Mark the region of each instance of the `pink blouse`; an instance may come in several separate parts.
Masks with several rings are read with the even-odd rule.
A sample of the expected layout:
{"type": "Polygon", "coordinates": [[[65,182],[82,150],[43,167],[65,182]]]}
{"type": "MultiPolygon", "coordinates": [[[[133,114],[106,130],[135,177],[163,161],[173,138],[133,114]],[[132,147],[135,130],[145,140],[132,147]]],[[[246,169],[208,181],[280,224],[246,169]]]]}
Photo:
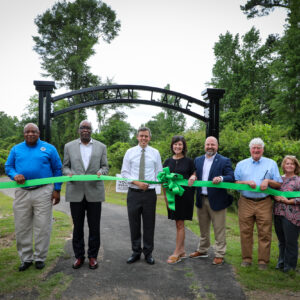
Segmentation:
{"type": "MultiPolygon", "coordinates": [[[[295,202],[294,204],[287,204],[280,202],[275,201],[274,210],[274,215],[284,216],[287,219],[292,223],[297,226],[300,226],[300,198],[294,198],[295,202]]],[[[294,176],[290,178],[285,178],[287,177],[282,176],[283,182],[280,189],[282,191],[300,191],[300,177],[298,176],[294,176]]]]}

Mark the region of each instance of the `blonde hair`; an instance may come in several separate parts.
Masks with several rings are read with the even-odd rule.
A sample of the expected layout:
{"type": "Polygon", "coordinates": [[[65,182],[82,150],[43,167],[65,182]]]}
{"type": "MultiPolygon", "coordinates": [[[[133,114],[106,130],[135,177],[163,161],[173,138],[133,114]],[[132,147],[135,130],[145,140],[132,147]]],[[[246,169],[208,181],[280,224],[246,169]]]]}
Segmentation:
{"type": "Polygon", "coordinates": [[[296,157],[291,155],[286,155],[283,160],[281,166],[284,173],[285,173],[285,171],[284,166],[286,162],[288,159],[292,161],[295,165],[295,169],[294,173],[297,175],[299,175],[300,171],[300,164],[296,157]]]}

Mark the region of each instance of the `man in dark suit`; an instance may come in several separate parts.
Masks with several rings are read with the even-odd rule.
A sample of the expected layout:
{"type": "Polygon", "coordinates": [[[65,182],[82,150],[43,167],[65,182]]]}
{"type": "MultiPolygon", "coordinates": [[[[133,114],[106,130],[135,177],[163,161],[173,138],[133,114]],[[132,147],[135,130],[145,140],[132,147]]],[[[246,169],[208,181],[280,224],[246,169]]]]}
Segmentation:
{"type": "MultiPolygon", "coordinates": [[[[197,251],[190,254],[190,258],[203,258],[208,257],[208,250],[210,246],[210,227],[212,221],[215,237],[215,255],[212,264],[216,265],[220,265],[224,263],[224,257],[226,250],[226,208],[232,204],[232,197],[228,194],[226,189],[200,187],[197,190],[196,200],[197,212],[200,230],[200,240],[197,251]]],[[[234,182],[234,173],[232,168],[230,159],[218,154],[218,142],[216,138],[211,136],[206,139],[205,144],[205,155],[195,158],[195,172],[189,179],[189,185],[193,184],[195,180],[211,181],[215,184],[222,182],[234,182]]]]}
{"type": "MultiPolygon", "coordinates": [[[[68,182],[66,188],[66,201],[70,203],[71,213],[74,225],[73,232],[73,248],[76,260],[73,265],[74,270],[80,268],[84,262],[85,256],[84,231],[83,231],[85,215],[86,213],[89,229],[88,249],[89,269],[95,269],[98,267],[97,258],[100,245],[100,223],[102,202],[105,201],[105,193],[103,181],[80,181],[76,182],[68,182]]],[[[66,144],[64,149],[63,174],[70,176],[74,175],[95,174],[99,176],[104,175],[108,173],[107,151],[104,144],[91,138],[92,127],[89,121],[85,120],[80,123],[79,128],[80,138],[66,144]]]]}

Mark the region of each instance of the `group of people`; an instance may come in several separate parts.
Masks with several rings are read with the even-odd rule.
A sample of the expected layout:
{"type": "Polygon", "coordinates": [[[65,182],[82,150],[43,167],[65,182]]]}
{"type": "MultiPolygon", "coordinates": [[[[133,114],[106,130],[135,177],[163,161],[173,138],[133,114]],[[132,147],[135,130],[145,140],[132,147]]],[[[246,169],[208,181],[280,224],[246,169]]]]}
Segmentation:
{"type": "MultiPolygon", "coordinates": [[[[232,203],[233,199],[226,189],[214,187],[193,187],[195,180],[210,181],[217,186],[221,182],[234,182],[249,185],[252,189],[259,185],[262,192],[242,191],[238,204],[238,209],[243,267],[248,267],[252,265],[253,229],[256,222],[258,237],[258,269],[265,270],[269,262],[272,230],[272,213],[274,213],[275,230],[279,241],[279,255],[277,268],[286,272],[296,269],[298,256],[298,240],[300,228],[300,198],[273,197],[263,192],[269,187],[283,191],[300,191],[300,164],[294,156],[286,156],[282,163],[283,176],[281,178],[277,165],[273,160],[263,157],[264,143],[260,138],[252,139],[249,145],[251,157],[239,162],[234,172],[230,160],[218,153],[218,140],[214,137],[207,137],[204,147],[205,154],[193,160],[187,157],[187,145],[183,136],[173,136],[170,149],[173,155],[162,164],[172,172],[180,174],[189,181],[182,196],[175,195],[175,211],[169,209],[165,191],[164,192],[169,219],[176,220],[176,248],[167,260],[167,264],[176,264],[184,258],[207,258],[210,245],[210,227],[212,222],[215,238],[215,255],[211,264],[223,265],[226,248],[226,210],[232,203]],[[185,220],[192,220],[193,214],[195,188],[197,213],[200,230],[200,240],[197,250],[187,255],[185,251],[185,220]]],[[[65,175],[69,176],[87,174],[95,174],[99,177],[108,173],[107,149],[104,144],[91,138],[92,128],[90,121],[84,120],[79,125],[80,138],[65,144],[63,164],[54,146],[39,139],[39,128],[31,122],[24,127],[24,142],[12,147],[5,166],[6,174],[18,183],[23,184],[25,180],[65,175]]],[[[144,255],[146,263],[153,265],[155,261],[152,255],[154,247],[155,214],[157,197],[154,184],[149,184],[143,181],[156,181],[158,173],[163,170],[159,151],[150,146],[151,132],[149,128],[143,127],[138,130],[137,137],[138,145],[127,150],[123,160],[121,176],[130,180],[127,198],[127,207],[131,241],[132,254],[127,260],[128,265],[134,263],[144,255]]],[[[59,203],[61,183],[22,187],[16,189],[13,207],[14,211],[17,248],[21,261],[19,271],[26,271],[34,262],[37,269],[44,269],[50,239],[52,216],[52,205],[59,203]]],[[[103,181],[67,181],[65,201],[70,202],[71,214],[74,226],[72,244],[76,260],[71,267],[79,269],[85,262],[84,223],[86,214],[89,231],[87,255],[90,269],[96,269],[98,265],[97,258],[100,246],[100,232],[101,204],[105,199],[103,181]]]]}

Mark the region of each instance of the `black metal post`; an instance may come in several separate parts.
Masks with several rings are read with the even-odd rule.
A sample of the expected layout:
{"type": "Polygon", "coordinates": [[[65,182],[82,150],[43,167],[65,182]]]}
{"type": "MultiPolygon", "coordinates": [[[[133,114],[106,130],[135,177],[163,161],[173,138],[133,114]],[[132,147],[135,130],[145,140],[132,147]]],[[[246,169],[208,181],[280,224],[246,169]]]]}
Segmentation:
{"type": "Polygon", "coordinates": [[[213,136],[219,139],[219,101],[223,96],[226,90],[222,89],[213,89],[209,88],[205,90],[200,94],[204,97],[204,100],[208,103],[209,107],[205,110],[205,116],[209,118],[209,120],[207,123],[206,132],[206,136],[213,136]]]}
{"type": "Polygon", "coordinates": [[[38,124],[40,131],[40,138],[45,141],[50,142],[51,136],[50,125],[51,103],[51,93],[55,88],[55,82],[53,81],[34,81],[34,86],[35,84],[36,89],[39,93],[39,117],[38,124]]]}

